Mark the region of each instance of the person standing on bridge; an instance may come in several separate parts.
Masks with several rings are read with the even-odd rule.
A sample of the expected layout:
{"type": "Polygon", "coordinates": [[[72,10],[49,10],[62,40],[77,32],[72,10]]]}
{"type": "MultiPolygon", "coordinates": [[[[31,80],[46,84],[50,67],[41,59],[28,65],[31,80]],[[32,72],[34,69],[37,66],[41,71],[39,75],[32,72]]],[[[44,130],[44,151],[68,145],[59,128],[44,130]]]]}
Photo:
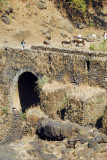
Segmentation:
{"type": "Polygon", "coordinates": [[[24,50],[25,47],[25,43],[24,38],[21,42],[21,43],[23,47],[24,50]]]}

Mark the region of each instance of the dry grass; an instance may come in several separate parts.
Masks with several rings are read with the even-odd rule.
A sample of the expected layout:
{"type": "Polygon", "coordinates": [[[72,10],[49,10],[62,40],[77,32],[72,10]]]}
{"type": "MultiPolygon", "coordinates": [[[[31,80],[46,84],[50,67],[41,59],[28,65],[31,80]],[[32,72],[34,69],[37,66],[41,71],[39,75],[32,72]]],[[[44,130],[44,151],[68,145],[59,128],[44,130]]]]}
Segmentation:
{"type": "Polygon", "coordinates": [[[98,44],[91,44],[90,46],[90,50],[96,51],[100,51],[107,52],[107,39],[106,41],[98,44]]]}
{"type": "Polygon", "coordinates": [[[49,118],[43,113],[45,112],[42,112],[39,105],[37,106],[35,106],[31,108],[26,112],[27,122],[27,123],[31,125],[32,127],[36,125],[41,118],[49,118]]]}

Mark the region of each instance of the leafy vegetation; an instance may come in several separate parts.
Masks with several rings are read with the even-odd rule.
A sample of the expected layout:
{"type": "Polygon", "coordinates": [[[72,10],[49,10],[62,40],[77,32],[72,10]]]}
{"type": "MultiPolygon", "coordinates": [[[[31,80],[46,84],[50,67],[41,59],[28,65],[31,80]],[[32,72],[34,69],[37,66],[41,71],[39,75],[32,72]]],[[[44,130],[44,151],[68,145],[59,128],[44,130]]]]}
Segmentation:
{"type": "Polygon", "coordinates": [[[88,23],[89,27],[94,27],[94,22],[91,20],[89,20],[89,25],[88,23]]]}
{"type": "Polygon", "coordinates": [[[76,10],[84,14],[85,16],[87,7],[85,0],[70,0],[70,6],[71,8],[76,10]]]}
{"type": "Polygon", "coordinates": [[[3,7],[7,5],[7,1],[5,0],[0,0],[0,11],[2,8],[3,7]]]}
{"type": "Polygon", "coordinates": [[[103,41],[102,43],[96,44],[91,44],[90,46],[90,50],[95,51],[100,51],[107,52],[107,40],[103,41]]]}
{"type": "Polygon", "coordinates": [[[24,113],[20,112],[20,113],[22,120],[25,120],[26,118],[26,113],[24,113]]]}
{"type": "Polygon", "coordinates": [[[50,79],[48,78],[50,77],[44,76],[43,77],[39,79],[36,83],[38,83],[39,88],[41,88],[44,84],[49,83],[50,79]]]}
{"type": "Polygon", "coordinates": [[[2,107],[2,112],[7,115],[8,115],[8,107],[4,107],[3,109],[2,107]]]}

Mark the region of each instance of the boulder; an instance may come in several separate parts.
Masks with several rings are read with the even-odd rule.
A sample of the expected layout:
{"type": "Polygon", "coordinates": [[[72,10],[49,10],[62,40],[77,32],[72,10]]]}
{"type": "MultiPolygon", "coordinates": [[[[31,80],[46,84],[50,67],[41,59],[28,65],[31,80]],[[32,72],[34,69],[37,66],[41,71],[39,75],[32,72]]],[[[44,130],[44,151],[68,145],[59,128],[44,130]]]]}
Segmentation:
{"type": "Polygon", "coordinates": [[[58,28],[65,30],[70,33],[72,33],[73,28],[71,22],[68,20],[60,20],[58,23],[58,28]]]}
{"type": "Polygon", "coordinates": [[[37,2],[36,5],[39,9],[47,9],[47,5],[43,2],[39,1],[41,2],[37,2]]]}
{"type": "Polygon", "coordinates": [[[52,39],[51,38],[51,35],[48,33],[45,35],[48,40],[52,39]]]}
{"type": "Polygon", "coordinates": [[[60,33],[63,38],[66,38],[67,36],[66,32],[62,31],[60,33]]]}
{"type": "Polygon", "coordinates": [[[6,24],[10,24],[10,20],[9,19],[6,15],[7,14],[3,14],[1,17],[1,20],[6,24]]]}
{"type": "Polygon", "coordinates": [[[37,134],[41,137],[39,138],[45,139],[58,140],[62,140],[66,137],[71,137],[72,133],[72,127],[71,123],[67,122],[67,121],[65,122],[61,121],[57,121],[53,120],[50,118],[48,119],[44,119],[39,121],[37,128],[37,134]]]}
{"type": "Polygon", "coordinates": [[[107,136],[105,135],[104,135],[100,134],[102,135],[97,135],[95,139],[97,143],[107,143],[107,136]]]}
{"type": "Polygon", "coordinates": [[[8,15],[13,12],[13,8],[11,7],[9,7],[5,9],[5,13],[9,14],[8,15]]]}
{"type": "Polygon", "coordinates": [[[46,45],[50,45],[50,41],[48,40],[44,40],[43,44],[44,43],[46,45]]]}
{"type": "Polygon", "coordinates": [[[93,148],[97,146],[97,142],[96,142],[95,138],[94,138],[90,139],[90,140],[88,144],[88,147],[91,148],[93,148]]]}
{"type": "Polygon", "coordinates": [[[84,134],[85,135],[78,135],[76,139],[79,141],[80,141],[81,144],[83,144],[89,141],[89,140],[88,136],[84,134]]]}

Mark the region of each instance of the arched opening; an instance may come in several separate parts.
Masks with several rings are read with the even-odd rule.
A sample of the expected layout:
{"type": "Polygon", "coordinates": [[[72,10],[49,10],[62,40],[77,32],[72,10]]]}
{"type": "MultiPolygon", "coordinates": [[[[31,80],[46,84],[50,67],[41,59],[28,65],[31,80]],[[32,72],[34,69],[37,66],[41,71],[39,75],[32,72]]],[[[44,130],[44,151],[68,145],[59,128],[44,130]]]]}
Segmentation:
{"type": "Polygon", "coordinates": [[[40,100],[39,95],[39,91],[37,83],[36,83],[38,79],[35,75],[30,72],[25,72],[21,74],[18,79],[18,85],[19,97],[22,110],[22,112],[25,112],[26,110],[27,109],[33,105],[35,105],[39,104],[40,100]]]}
{"type": "Polygon", "coordinates": [[[97,121],[95,125],[97,129],[98,129],[102,128],[102,124],[103,116],[98,119],[97,120],[97,121]]]}
{"type": "Polygon", "coordinates": [[[88,72],[90,69],[90,61],[86,61],[87,69],[88,72]]]}

